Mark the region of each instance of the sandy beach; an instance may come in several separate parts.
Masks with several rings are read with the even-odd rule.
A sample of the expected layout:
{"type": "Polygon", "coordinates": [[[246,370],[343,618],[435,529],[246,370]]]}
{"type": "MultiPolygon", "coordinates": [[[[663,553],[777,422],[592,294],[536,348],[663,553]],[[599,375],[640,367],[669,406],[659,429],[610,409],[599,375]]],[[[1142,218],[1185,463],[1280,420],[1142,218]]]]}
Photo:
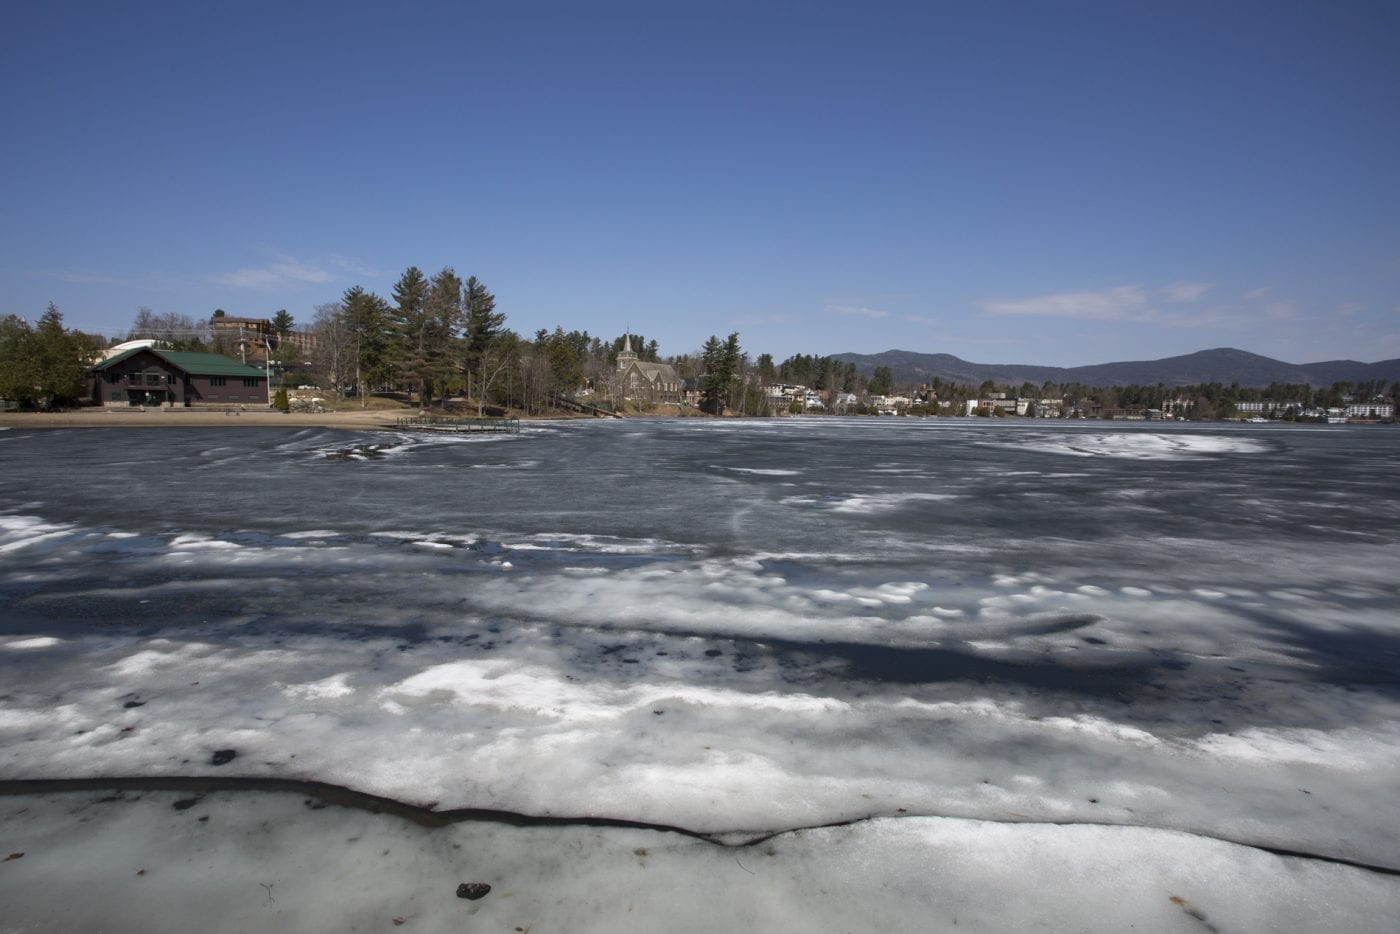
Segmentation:
{"type": "MultiPolygon", "coordinates": [[[[368,409],[353,407],[318,412],[296,411],[285,413],[261,405],[238,409],[185,407],[89,407],[57,412],[0,412],[0,428],[177,427],[280,427],[297,428],[316,427],[349,429],[394,428],[398,419],[423,415],[471,418],[476,414],[474,405],[454,407],[447,412],[437,409],[422,411],[415,406],[386,404],[383,400],[374,400],[368,409]]],[[[592,419],[598,416],[577,412],[555,410],[539,415],[527,415],[515,410],[507,410],[507,417],[528,420],[592,419]]],[[[678,414],[673,411],[626,413],[625,418],[673,418],[678,414]]]]}

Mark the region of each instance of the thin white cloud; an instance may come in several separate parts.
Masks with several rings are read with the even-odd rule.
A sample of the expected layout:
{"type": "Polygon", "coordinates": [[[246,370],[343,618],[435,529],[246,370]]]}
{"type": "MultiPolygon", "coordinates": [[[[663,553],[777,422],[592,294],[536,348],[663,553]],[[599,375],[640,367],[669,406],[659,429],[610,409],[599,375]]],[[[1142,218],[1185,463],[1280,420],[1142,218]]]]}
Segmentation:
{"type": "Polygon", "coordinates": [[[1158,291],[1164,300],[1174,303],[1189,303],[1197,301],[1214,287],[1214,283],[1179,281],[1163,287],[1158,291]]]}
{"type": "Polygon", "coordinates": [[[837,314],[873,318],[885,318],[890,314],[886,311],[872,308],[858,304],[835,303],[829,303],[825,305],[827,311],[837,314]]]}
{"type": "Polygon", "coordinates": [[[1242,310],[1226,306],[1220,306],[1197,311],[1176,311],[1158,314],[1154,313],[1148,318],[1143,319],[1159,326],[1171,328],[1205,328],[1212,327],[1237,328],[1256,324],[1260,319],[1259,313],[1242,310]]]}
{"type": "Polygon", "coordinates": [[[901,315],[901,320],[923,328],[936,329],[935,333],[928,335],[926,339],[934,339],[951,343],[972,344],[989,344],[1008,345],[1020,343],[1019,339],[1008,337],[977,335],[971,336],[950,333],[944,330],[947,322],[941,319],[911,314],[901,315]]]}
{"type": "Polygon", "coordinates": [[[994,317],[1015,316],[1053,317],[1092,320],[1140,320],[1150,316],[1147,293],[1143,287],[1134,285],[1117,287],[1101,290],[1049,294],[1020,299],[986,301],[979,304],[986,314],[994,317]]]}
{"type": "Polygon", "coordinates": [[[1267,303],[1239,304],[1221,304],[1194,310],[1177,310],[1166,312],[1152,312],[1141,320],[1165,327],[1178,328],[1223,328],[1237,330],[1256,329],[1263,323],[1275,325],[1302,320],[1303,316],[1296,304],[1290,301],[1276,300],[1267,303]]]}
{"type": "Polygon", "coordinates": [[[365,263],[354,258],[336,254],[328,254],[325,261],[334,268],[358,276],[374,277],[380,275],[379,271],[365,263]]]}
{"type": "Polygon", "coordinates": [[[747,327],[761,327],[765,325],[787,324],[793,319],[789,315],[782,313],[774,313],[767,315],[754,317],[740,318],[735,321],[736,324],[747,327]]]}
{"type": "Polygon", "coordinates": [[[1245,293],[1243,297],[1247,300],[1253,301],[1262,299],[1268,295],[1271,291],[1271,287],[1266,286],[1251,290],[1245,293]]]}
{"type": "Polygon", "coordinates": [[[213,281],[218,284],[239,287],[266,289],[281,287],[298,283],[325,283],[332,279],[332,275],[320,266],[287,258],[261,267],[246,268],[215,276],[213,281]]]}

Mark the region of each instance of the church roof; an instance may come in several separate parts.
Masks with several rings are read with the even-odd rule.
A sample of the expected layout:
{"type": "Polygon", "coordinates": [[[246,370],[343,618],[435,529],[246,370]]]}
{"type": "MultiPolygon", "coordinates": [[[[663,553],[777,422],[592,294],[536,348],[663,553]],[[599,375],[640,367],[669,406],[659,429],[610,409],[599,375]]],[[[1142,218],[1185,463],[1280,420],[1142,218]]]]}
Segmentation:
{"type": "Polygon", "coordinates": [[[671,364],[635,361],[630,365],[634,367],[651,381],[656,382],[659,377],[668,382],[678,382],[680,378],[671,364]]]}

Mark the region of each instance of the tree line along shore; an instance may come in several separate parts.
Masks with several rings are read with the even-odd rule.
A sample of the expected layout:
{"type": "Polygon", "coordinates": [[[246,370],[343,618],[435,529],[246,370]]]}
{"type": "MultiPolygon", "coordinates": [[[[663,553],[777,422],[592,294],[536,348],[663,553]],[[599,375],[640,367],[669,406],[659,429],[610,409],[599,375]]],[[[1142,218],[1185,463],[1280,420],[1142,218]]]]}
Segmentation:
{"type": "Polygon", "coordinates": [[[510,329],[493,293],[475,275],[462,279],[448,266],[431,276],[410,265],[386,299],[357,285],[316,308],[311,323],[300,324],[284,309],[261,319],[232,317],[220,308],[204,319],[140,308],[126,334],[102,336],[64,327],[62,314],[52,302],[33,324],[13,314],[0,319],[0,411],[54,412],[93,403],[89,370],[114,344],[147,339],[171,350],[215,353],[265,368],[279,392],[268,401],[295,415],[341,418],[352,410],[561,417],[577,413],[578,407],[636,415],[870,415],[885,414],[1004,417],[1239,419],[1252,418],[1322,421],[1351,409],[1352,417],[1389,420],[1400,403],[1400,381],[1338,382],[1326,388],[1294,383],[1251,388],[1237,384],[1092,386],[1079,383],[1002,385],[988,380],[977,386],[937,378],[915,385],[897,385],[889,367],[861,368],[836,356],[749,354],[740,345],[738,333],[710,337],[699,350],[663,356],[657,341],[632,332],[603,339],[584,330],[540,329],[528,338],[510,329]]]}

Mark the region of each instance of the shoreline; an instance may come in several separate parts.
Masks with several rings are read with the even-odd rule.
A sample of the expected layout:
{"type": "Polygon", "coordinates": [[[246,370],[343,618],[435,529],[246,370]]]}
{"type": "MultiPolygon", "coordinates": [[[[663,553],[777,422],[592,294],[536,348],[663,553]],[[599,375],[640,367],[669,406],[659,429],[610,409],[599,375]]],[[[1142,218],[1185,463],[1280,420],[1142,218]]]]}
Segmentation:
{"type": "MultiPolygon", "coordinates": [[[[416,408],[323,411],[318,413],[304,412],[283,412],[261,408],[238,410],[183,408],[137,408],[95,407],[56,412],[0,412],[0,429],[129,428],[228,427],[257,427],[351,429],[395,429],[396,419],[420,415],[416,408]]],[[[537,416],[513,414],[506,417],[517,418],[522,422],[591,419],[595,416],[563,411],[537,416]]],[[[623,415],[628,419],[654,420],[701,416],[652,412],[623,415]]],[[[1238,424],[1235,420],[1189,423],[1204,427],[1238,424]]],[[[1141,425],[1188,424],[1126,420],[1125,424],[1141,425]]],[[[1383,425],[1387,422],[1352,420],[1351,425],[1383,425]]],[[[1066,420],[1037,418],[1036,423],[1063,424],[1066,420]]],[[[1096,420],[1070,420],[1074,424],[1100,423],[1096,420]]],[[[942,421],[951,420],[946,416],[924,416],[942,421]]],[[[971,423],[986,421],[978,419],[956,419],[971,423]]],[[[1271,421],[1271,425],[1295,424],[1271,421]]]]}
{"type": "MultiPolygon", "coordinates": [[[[395,429],[395,420],[420,415],[417,409],[388,410],[380,409],[285,413],[267,409],[225,410],[204,410],[193,408],[125,408],[105,407],[52,412],[0,412],[0,429],[127,428],[230,427],[254,427],[356,429],[395,429]]],[[[508,416],[522,421],[551,420],[593,417],[574,413],[561,412],[545,416],[508,416]]]]}
{"type": "Polygon", "coordinates": [[[318,413],[286,413],[270,410],[202,411],[197,409],[135,408],[94,408],[48,413],[0,413],[0,427],[40,429],[107,427],[115,428],[146,427],[170,428],[181,427],[268,427],[377,428],[392,427],[395,420],[408,414],[381,410],[347,411],[330,411],[318,413]]]}

